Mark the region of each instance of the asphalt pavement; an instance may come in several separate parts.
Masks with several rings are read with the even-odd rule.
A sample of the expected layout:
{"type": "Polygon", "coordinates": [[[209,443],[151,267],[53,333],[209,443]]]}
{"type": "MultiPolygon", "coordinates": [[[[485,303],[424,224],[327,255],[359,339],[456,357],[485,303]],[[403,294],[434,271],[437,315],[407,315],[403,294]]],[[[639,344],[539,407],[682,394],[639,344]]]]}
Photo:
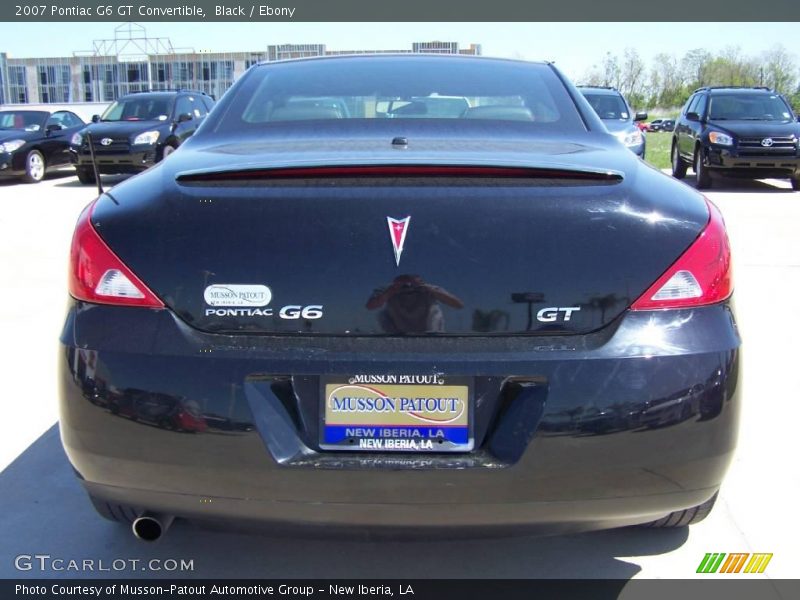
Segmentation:
{"type": "MultiPolygon", "coordinates": [[[[738,450],[714,511],[707,520],[691,528],[658,531],[632,528],[567,536],[442,539],[377,539],[356,535],[348,539],[319,536],[217,531],[178,521],[156,545],[136,541],[128,529],[97,517],[65,458],[58,436],[55,368],[58,337],[65,309],[67,257],[73,226],[82,208],[96,195],[94,187],[81,185],[69,171],[50,175],[39,185],[0,181],[0,330],[5,341],[0,352],[4,387],[0,473],[0,577],[229,577],[298,578],[480,577],[691,578],[706,552],[766,552],[775,554],[763,576],[776,579],[797,577],[800,558],[795,512],[800,490],[800,470],[796,465],[800,401],[795,383],[800,337],[800,311],[795,300],[800,296],[800,193],[792,192],[787,181],[729,182],[717,186],[706,195],[721,208],[728,226],[734,253],[737,311],[743,338],[743,411],[738,450]],[[70,561],[92,560],[93,570],[69,570],[70,561]],[[172,571],[173,561],[191,563],[190,571],[172,571]],[[53,569],[52,559],[64,559],[61,570],[53,569]],[[36,555],[49,555],[51,559],[28,559],[36,555]]],[[[121,178],[104,178],[111,186],[121,178]]]]}

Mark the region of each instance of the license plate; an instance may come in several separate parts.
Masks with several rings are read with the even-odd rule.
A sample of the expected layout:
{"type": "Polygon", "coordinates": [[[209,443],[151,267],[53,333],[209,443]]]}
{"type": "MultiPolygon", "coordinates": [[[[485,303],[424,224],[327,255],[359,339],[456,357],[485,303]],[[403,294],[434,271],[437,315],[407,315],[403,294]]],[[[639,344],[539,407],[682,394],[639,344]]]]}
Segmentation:
{"type": "Polygon", "coordinates": [[[357,376],[321,378],[321,409],[320,448],[327,450],[345,450],[367,452],[466,452],[473,449],[471,414],[472,393],[470,379],[427,375],[355,375],[357,376]]]}

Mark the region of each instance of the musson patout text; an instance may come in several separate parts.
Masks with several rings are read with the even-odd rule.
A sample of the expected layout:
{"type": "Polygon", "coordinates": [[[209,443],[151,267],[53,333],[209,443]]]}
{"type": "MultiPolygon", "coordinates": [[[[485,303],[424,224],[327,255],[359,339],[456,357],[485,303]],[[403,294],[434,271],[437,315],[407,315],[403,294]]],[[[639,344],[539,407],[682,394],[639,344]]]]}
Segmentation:
{"type": "Polygon", "coordinates": [[[276,6],[265,4],[250,4],[246,5],[230,4],[223,4],[215,5],[213,11],[209,16],[203,7],[186,4],[170,6],[135,5],[107,5],[99,4],[95,6],[70,6],[39,4],[21,4],[15,6],[15,15],[23,17],[37,16],[45,18],[60,17],[120,17],[124,18],[145,17],[193,17],[206,18],[207,16],[224,17],[261,18],[270,17],[293,17],[297,7],[276,6]]]}
{"type": "Polygon", "coordinates": [[[409,598],[414,596],[413,586],[408,584],[394,586],[375,584],[370,585],[360,584],[356,585],[330,584],[324,587],[317,587],[310,585],[217,585],[132,585],[128,584],[88,585],[58,583],[47,585],[34,585],[16,584],[15,589],[15,596],[44,596],[48,594],[55,596],[83,596],[100,598],[105,595],[120,594],[126,596],[203,596],[208,595],[231,596],[270,596],[311,597],[317,595],[325,597],[381,596],[392,597],[396,595],[409,598]]]}

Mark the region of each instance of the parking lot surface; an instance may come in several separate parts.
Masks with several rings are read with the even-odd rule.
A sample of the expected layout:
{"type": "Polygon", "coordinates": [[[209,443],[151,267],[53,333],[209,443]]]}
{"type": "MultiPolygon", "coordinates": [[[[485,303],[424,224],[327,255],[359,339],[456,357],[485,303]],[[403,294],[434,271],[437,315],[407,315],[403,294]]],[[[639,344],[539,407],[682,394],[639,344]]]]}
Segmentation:
{"type": "MultiPolygon", "coordinates": [[[[129,530],[96,516],[65,458],[58,438],[55,366],[58,336],[66,303],[66,271],[70,237],[79,212],[96,194],[94,187],[81,185],[70,172],[50,175],[38,186],[0,181],[0,330],[4,335],[2,355],[4,389],[3,408],[4,431],[0,451],[0,577],[316,577],[320,578],[479,577],[692,578],[706,552],[766,552],[775,554],[762,578],[797,577],[800,549],[795,538],[797,499],[800,495],[800,471],[796,463],[800,406],[796,384],[800,336],[800,312],[795,303],[800,294],[800,197],[785,181],[721,182],[706,194],[720,207],[726,219],[734,252],[737,310],[743,338],[743,410],[738,450],[714,511],[706,521],[688,529],[658,531],[634,528],[558,537],[501,537],[473,539],[386,539],[318,537],[219,532],[179,522],[157,544],[147,545],[134,539],[129,530]],[[93,559],[109,567],[115,559],[191,559],[193,569],[187,572],[134,568],[106,571],[17,570],[16,556],[36,554],[75,560],[93,559]]],[[[121,178],[104,178],[111,186],[121,178]]]]}

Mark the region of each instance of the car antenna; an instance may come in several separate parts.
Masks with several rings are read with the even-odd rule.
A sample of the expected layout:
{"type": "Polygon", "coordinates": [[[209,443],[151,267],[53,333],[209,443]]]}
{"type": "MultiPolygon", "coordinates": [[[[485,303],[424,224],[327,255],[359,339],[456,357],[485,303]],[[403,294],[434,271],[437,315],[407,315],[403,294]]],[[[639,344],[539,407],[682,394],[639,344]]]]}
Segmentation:
{"type": "Polygon", "coordinates": [[[93,138],[92,134],[89,132],[87,132],[87,137],[93,169],[97,186],[99,196],[104,193],[96,160],[93,138]]]}

